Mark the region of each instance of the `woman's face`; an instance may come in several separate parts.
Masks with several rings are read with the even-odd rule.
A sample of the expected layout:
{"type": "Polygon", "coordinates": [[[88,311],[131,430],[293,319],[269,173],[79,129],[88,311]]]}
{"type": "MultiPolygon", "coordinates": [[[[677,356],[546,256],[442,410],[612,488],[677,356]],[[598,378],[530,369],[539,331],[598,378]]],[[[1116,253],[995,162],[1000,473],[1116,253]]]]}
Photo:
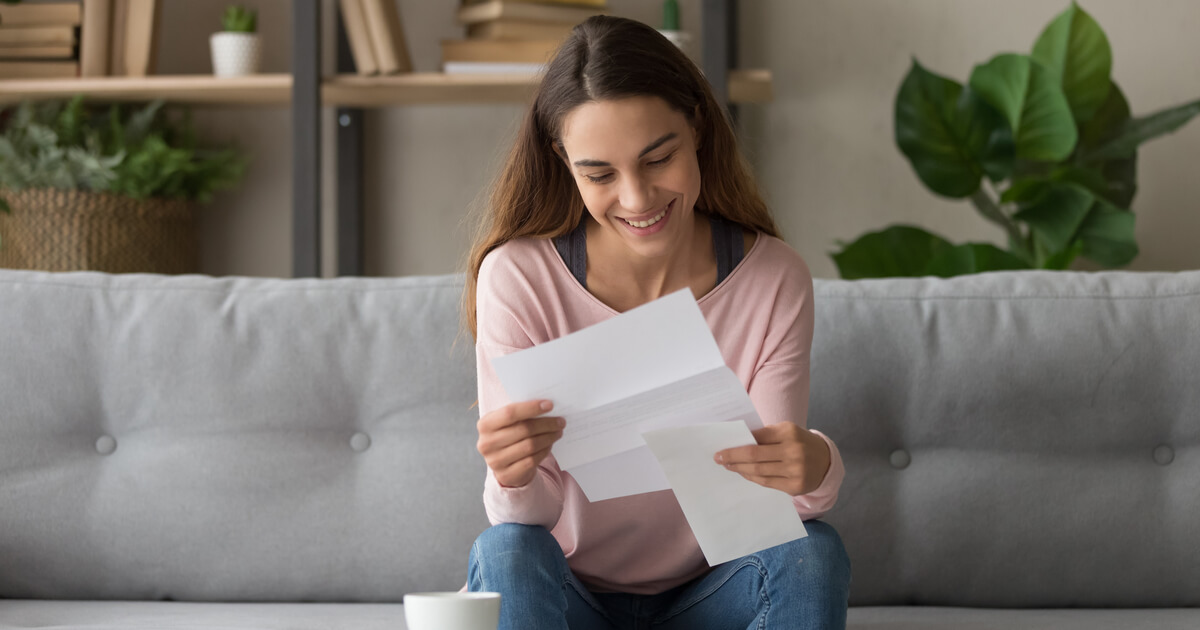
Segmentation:
{"type": "Polygon", "coordinates": [[[700,191],[701,181],[696,152],[697,133],[685,115],[673,109],[658,97],[633,97],[587,103],[572,110],[564,119],[562,129],[563,158],[572,172],[588,212],[601,227],[604,238],[615,237],[633,253],[650,258],[663,256],[687,248],[687,240],[692,233],[693,208],[700,191]]]}

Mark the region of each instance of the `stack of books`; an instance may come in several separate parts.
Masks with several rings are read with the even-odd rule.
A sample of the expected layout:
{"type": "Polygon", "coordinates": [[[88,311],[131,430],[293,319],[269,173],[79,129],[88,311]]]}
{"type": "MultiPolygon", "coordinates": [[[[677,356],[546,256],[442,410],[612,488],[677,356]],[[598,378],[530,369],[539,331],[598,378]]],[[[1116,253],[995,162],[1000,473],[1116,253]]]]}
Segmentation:
{"type": "Polygon", "coordinates": [[[412,72],[412,65],[403,31],[403,26],[395,0],[339,0],[343,24],[350,46],[357,73],[361,75],[390,74],[412,72]]]}
{"type": "Polygon", "coordinates": [[[458,22],[466,27],[466,38],[442,41],[443,70],[447,73],[539,73],[575,25],[594,15],[606,13],[606,0],[465,0],[457,13],[458,22]]]}
{"type": "Polygon", "coordinates": [[[50,4],[0,4],[0,79],[13,78],[43,78],[76,77],[79,72],[78,41],[77,29],[81,22],[81,7],[79,2],[63,2],[50,4]]]}
{"type": "Polygon", "coordinates": [[[111,76],[146,76],[153,71],[158,0],[77,0],[72,2],[50,2],[30,4],[0,4],[0,79],[25,78],[61,78],[111,76]]]}

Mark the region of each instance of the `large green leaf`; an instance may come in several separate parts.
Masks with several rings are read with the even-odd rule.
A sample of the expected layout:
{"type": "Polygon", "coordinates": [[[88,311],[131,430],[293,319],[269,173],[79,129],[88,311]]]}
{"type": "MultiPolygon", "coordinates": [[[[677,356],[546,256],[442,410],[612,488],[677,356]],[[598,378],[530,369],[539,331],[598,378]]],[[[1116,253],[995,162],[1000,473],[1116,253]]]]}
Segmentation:
{"type": "Polygon", "coordinates": [[[1068,247],[1087,216],[1095,200],[1095,196],[1082,186],[1072,183],[1056,183],[1036,201],[1016,214],[1013,218],[1028,224],[1039,241],[1051,254],[1055,254],[1068,247]]]}
{"type": "Polygon", "coordinates": [[[1029,265],[1016,256],[993,245],[984,243],[969,243],[950,248],[933,259],[926,270],[927,275],[946,277],[993,271],[1029,269],[1029,265]]]}
{"type": "Polygon", "coordinates": [[[1013,54],[1002,54],[981,65],[975,66],[969,82],[970,88],[1004,115],[1008,121],[1015,139],[1016,156],[1022,159],[1057,162],[1066,159],[1075,149],[1078,133],[1070,108],[1056,74],[1028,56],[1013,54]]]}
{"type": "Polygon", "coordinates": [[[1107,98],[1111,83],[1112,51],[1104,31],[1094,19],[1073,2],[1071,6],[1056,17],[1040,35],[1033,48],[1032,57],[1061,77],[1061,84],[1075,120],[1079,123],[1086,123],[1101,108],[1107,98]]]}
{"type": "Polygon", "coordinates": [[[1115,136],[1097,148],[1082,155],[1082,161],[1093,162],[1130,157],[1139,145],[1149,140],[1174,132],[1200,113],[1200,99],[1187,104],[1163,110],[1147,116],[1132,119],[1126,122],[1115,136]]]}
{"type": "Polygon", "coordinates": [[[981,100],[970,90],[951,80],[927,71],[914,58],[913,65],[901,86],[895,102],[895,136],[898,147],[909,160],[922,182],[934,192],[951,198],[965,198],[977,190],[984,174],[997,181],[1009,176],[1014,158],[1011,133],[1000,114],[981,100]]]}
{"type": "MultiPolygon", "coordinates": [[[[1088,122],[1081,126],[1077,155],[1084,155],[1117,137],[1131,117],[1129,105],[1119,86],[1114,81],[1104,104],[1088,122]]],[[[1092,170],[1098,170],[1105,180],[1103,191],[1093,190],[1120,208],[1129,209],[1137,190],[1137,155],[1136,149],[1127,156],[1109,159],[1092,166],[1092,170]]]]}
{"type": "Polygon", "coordinates": [[[953,248],[951,244],[941,237],[917,227],[898,225],[876,232],[865,234],[854,242],[844,247],[842,251],[831,255],[843,279],[850,279],[889,277],[917,277],[926,275],[932,261],[953,248]]]}
{"type": "Polygon", "coordinates": [[[1129,264],[1137,255],[1139,251],[1135,236],[1135,214],[1098,199],[1078,232],[1083,244],[1083,256],[1108,267],[1119,267],[1129,264]]]}

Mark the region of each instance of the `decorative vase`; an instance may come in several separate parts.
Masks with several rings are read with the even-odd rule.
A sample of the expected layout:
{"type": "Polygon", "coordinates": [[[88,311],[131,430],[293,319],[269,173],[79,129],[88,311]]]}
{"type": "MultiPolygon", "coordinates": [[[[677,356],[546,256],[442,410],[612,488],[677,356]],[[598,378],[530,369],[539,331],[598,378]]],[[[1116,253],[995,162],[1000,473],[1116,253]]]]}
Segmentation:
{"type": "Polygon", "coordinates": [[[256,74],[259,70],[261,59],[261,42],[258,33],[228,32],[219,32],[213,34],[210,39],[212,59],[214,75],[220,77],[230,77],[256,74]]]}

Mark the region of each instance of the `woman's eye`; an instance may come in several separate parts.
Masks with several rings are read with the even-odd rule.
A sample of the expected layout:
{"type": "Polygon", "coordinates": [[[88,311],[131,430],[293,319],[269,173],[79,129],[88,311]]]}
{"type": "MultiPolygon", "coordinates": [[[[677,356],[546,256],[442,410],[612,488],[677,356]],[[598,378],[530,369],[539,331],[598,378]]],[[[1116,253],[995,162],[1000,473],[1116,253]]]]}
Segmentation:
{"type": "Polygon", "coordinates": [[[648,163],[652,166],[660,166],[664,165],[669,162],[672,158],[674,154],[672,153],[661,159],[650,162],[648,163]]]}
{"type": "Polygon", "coordinates": [[[584,175],[585,179],[592,183],[599,184],[608,182],[612,178],[611,174],[607,174],[599,176],[584,175]]]}

